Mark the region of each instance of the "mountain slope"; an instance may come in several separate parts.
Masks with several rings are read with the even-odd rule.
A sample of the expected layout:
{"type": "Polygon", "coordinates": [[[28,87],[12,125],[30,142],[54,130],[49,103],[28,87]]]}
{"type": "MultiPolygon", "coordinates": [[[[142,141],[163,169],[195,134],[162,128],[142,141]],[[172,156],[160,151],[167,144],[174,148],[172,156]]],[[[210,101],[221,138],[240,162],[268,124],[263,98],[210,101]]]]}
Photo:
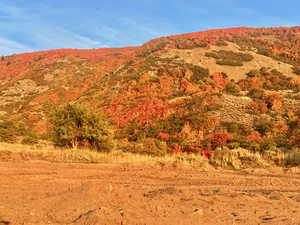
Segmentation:
{"type": "Polygon", "coordinates": [[[225,145],[231,148],[240,147],[258,150],[266,150],[284,147],[290,149],[299,147],[300,68],[300,26],[289,28],[237,28],[213,30],[159,38],[151,41],[142,46],[117,49],[74,50],[66,49],[32,53],[2,57],[0,64],[0,113],[3,119],[11,119],[24,122],[27,126],[39,132],[44,132],[48,126],[47,115],[53,108],[53,104],[60,105],[70,102],[88,104],[95,110],[105,112],[115,123],[118,138],[125,139],[131,143],[142,143],[154,151],[200,151],[204,149],[210,150],[225,145]]]}

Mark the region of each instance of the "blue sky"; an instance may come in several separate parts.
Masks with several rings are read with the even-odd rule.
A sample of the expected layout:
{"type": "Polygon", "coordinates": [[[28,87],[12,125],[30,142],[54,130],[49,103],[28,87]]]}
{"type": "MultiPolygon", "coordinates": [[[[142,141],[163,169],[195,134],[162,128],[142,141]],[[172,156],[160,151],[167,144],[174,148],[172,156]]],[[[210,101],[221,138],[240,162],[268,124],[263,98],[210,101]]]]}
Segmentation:
{"type": "Polygon", "coordinates": [[[214,28],[245,26],[258,27],[281,26],[295,26],[300,25],[300,3],[296,0],[254,0],[250,1],[242,0],[124,0],[113,0],[109,1],[97,0],[0,0],[0,55],[5,55],[31,51],[61,48],[88,48],[117,47],[139,45],[153,38],[173,34],[191,32],[214,28]]]}

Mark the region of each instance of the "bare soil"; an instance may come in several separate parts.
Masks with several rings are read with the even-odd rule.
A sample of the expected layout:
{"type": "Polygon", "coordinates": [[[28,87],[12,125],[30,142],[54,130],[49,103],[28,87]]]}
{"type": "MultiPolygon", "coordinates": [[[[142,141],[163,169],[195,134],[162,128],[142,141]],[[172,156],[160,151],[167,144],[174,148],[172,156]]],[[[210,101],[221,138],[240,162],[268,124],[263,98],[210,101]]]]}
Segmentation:
{"type": "Polygon", "coordinates": [[[0,162],[0,225],[59,225],[63,224],[78,225],[169,225],[192,224],[218,225],[235,224],[252,225],[263,224],[286,225],[300,225],[300,172],[287,173],[280,169],[267,170],[263,169],[250,169],[238,171],[222,170],[210,168],[202,169],[186,168],[160,163],[132,164],[88,164],[52,163],[41,161],[21,161],[17,162],[0,162]]]}

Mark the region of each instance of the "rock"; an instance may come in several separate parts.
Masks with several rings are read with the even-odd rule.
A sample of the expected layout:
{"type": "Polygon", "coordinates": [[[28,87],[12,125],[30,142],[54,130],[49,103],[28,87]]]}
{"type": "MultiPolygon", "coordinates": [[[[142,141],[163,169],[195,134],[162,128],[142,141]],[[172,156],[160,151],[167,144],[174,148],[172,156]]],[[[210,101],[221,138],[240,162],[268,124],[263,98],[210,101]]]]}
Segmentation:
{"type": "Polygon", "coordinates": [[[7,225],[12,224],[8,221],[5,221],[0,219],[0,225],[7,225]]]}
{"type": "Polygon", "coordinates": [[[265,221],[270,221],[278,217],[274,216],[265,216],[261,218],[261,220],[267,222],[265,221]]]}
{"type": "Polygon", "coordinates": [[[204,213],[203,209],[199,208],[198,208],[194,209],[194,210],[192,214],[193,215],[203,216],[204,214],[204,213]]]}
{"type": "Polygon", "coordinates": [[[119,212],[122,217],[124,216],[124,209],[120,208],[119,207],[119,212]]]}
{"type": "Polygon", "coordinates": [[[82,224],[91,225],[97,225],[99,222],[100,218],[97,213],[98,210],[101,210],[99,209],[97,210],[90,210],[78,216],[71,224],[78,225],[82,224]]]}
{"type": "Polygon", "coordinates": [[[238,215],[237,213],[233,212],[230,214],[235,217],[239,216],[238,215]]]}
{"type": "Polygon", "coordinates": [[[167,194],[170,195],[176,194],[177,191],[176,190],[174,187],[167,187],[165,188],[164,188],[156,190],[150,191],[146,193],[144,193],[144,197],[153,198],[159,195],[167,194]]]}

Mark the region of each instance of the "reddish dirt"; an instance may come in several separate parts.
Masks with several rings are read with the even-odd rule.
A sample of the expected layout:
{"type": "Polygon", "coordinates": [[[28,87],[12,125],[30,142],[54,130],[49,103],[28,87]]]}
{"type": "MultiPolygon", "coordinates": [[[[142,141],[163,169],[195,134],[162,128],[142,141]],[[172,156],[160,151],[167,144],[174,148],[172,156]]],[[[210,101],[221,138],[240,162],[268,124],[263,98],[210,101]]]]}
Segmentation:
{"type": "Polygon", "coordinates": [[[154,164],[74,164],[52,163],[37,161],[29,162],[0,162],[0,225],[61,225],[96,225],[100,224],[115,225],[161,225],[192,224],[219,225],[234,224],[253,225],[262,224],[285,225],[300,225],[300,173],[290,174],[278,171],[257,170],[232,171],[209,169],[180,168],[172,165],[154,164]]]}

